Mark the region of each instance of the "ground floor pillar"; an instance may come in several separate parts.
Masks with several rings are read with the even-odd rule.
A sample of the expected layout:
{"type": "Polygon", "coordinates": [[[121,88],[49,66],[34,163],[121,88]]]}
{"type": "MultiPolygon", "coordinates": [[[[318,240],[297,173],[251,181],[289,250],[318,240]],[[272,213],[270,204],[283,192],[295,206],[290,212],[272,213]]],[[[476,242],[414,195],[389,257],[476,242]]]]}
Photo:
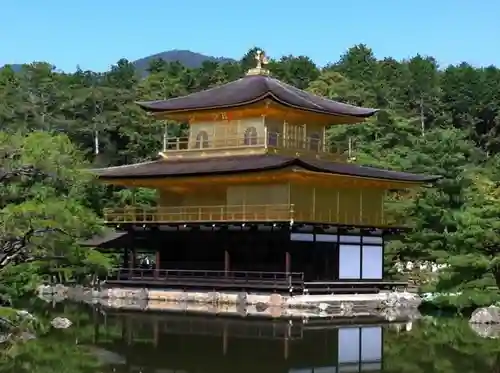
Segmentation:
{"type": "Polygon", "coordinates": [[[158,277],[160,273],[161,263],[161,252],[158,248],[156,251],[155,264],[155,277],[158,277]]]}
{"type": "Polygon", "coordinates": [[[136,252],[135,248],[130,248],[132,249],[128,250],[128,256],[129,270],[129,274],[132,275],[134,267],[135,269],[136,267],[136,252]]]}
{"type": "Polygon", "coordinates": [[[291,255],[289,251],[285,252],[285,270],[287,277],[290,274],[291,270],[291,255]]]}
{"type": "Polygon", "coordinates": [[[129,250],[127,247],[123,249],[123,257],[122,268],[129,268],[129,264],[130,260],[129,255],[129,250]]]}
{"type": "Polygon", "coordinates": [[[225,250],[224,255],[224,266],[225,276],[227,277],[229,273],[230,269],[230,255],[228,250],[225,250]]]}

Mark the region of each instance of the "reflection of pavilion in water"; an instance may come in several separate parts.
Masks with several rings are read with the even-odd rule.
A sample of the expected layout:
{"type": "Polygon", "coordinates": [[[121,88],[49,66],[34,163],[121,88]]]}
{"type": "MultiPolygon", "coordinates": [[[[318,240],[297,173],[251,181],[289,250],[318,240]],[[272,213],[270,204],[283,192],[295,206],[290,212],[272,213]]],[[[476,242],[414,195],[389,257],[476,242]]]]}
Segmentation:
{"type": "Polygon", "coordinates": [[[108,335],[105,328],[96,331],[96,345],[119,354],[125,358],[127,364],[121,369],[115,368],[114,372],[161,372],[192,373],[196,372],[239,373],[254,372],[322,373],[353,372],[380,372],[382,368],[383,352],[383,328],[382,324],[350,325],[321,324],[270,320],[248,320],[225,318],[179,315],[150,315],[133,314],[107,317],[107,325],[116,324],[121,333],[120,338],[114,338],[108,335]]]}

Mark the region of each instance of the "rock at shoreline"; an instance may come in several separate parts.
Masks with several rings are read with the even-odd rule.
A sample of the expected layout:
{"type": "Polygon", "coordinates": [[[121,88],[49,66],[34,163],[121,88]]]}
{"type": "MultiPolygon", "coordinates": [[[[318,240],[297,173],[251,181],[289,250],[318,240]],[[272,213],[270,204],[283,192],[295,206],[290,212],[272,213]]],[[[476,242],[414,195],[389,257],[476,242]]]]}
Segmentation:
{"type": "Polygon", "coordinates": [[[0,344],[2,344],[10,340],[11,336],[11,334],[5,333],[4,334],[0,334],[0,344]]]}
{"type": "Polygon", "coordinates": [[[469,322],[473,324],[500,324],[500,307],[491,305],[493,306],[479,308],[474,311],[471,316],[469,322]]]}
{"type": "Polygon", "coordinates": [[[61,284],[57,284],[53,286],[45,285],[40,285],[37,289],[38,294],[41,295],[52,295],[67,296],[68,294],[68,287],[61,284]]]}
{"type": "Polygon", "coordinates": [[[35,318],[32,314],[25,310],[20,310],[16,312],[17,316],[18,316],[23,319],[28,320],[35,320],[35,318]]]}
{"type": "Polygon", "coordinates": [[[88,350],[98,359],[101,364],[118,365],[126,365],[126,358],[118,354],[111,351],[105,350],[105,349],[93,346],[88,346],[88,350]]]}
{"type": "Polygon", "coordinates": [[[389,308],[384,309],[381,314],[381,316],[385,318],[387,321],[392,322],[397,320],[398,314],[397,310],[393,307],[389,307],[389,308]]]}
{"type": "Polygon", "coordinates": [[[72,324],[72,323],[69,319],[61,317],[55,317],[51,322],[51,324],[54,328],[59,329],[65,329],[69,328],[72,324]]]}
{"type": "Polygon", "coordinates": [[[147,310],[150,306],[155,309],[166,307],[157,304],[158,302],[175,303],[177,309],[186,310],[191,302],[200,305],[211,305],[221,303],[227,304],[235,307],[237,313],[244,316],[252,312],[271,314],[271,310],[281,308],[280,315],[284,312],[283,309],[307,310],[316,316],[330,316],[355,317],[360,313],[372,312],[378,316],[394,319],[394,315],[410,313],[418,308],[422,300],[419,295],[406,292],[383,292],[376,294],[357,295],[349,294],[345,295],[339,294],[285,296],[277,294],[249,294],[245,292],[233,293],[219,292],[187,292],[179,290],[162,289],[118,288],[112,287],[99,290],[77,285],[73,287],[41,285],[38,293],[49,301],[55,302],[67,299],[74,301],[96,304],[109,308],[122,309],[147,310]],[[396,312],[383,312],[394,308],[396,312]],[[249,304],[253,306],[248,309],[249,304]]]}
{"type": "Polygon", "coordinates": [[[269,305],[265,303],[261,302],[257,302],[257,304],[255,306],[257,312],[265,312],[269,307],[269,305]]]}
{"type": "Polygon", "coordinates": [[[354,315],[354,304],[351,302],[341,302],[340,307],[340,312],[341,316],[346,317],[353,317],[354,315]]]}
{"type": "Polygon", "coordinates": [[[402,292],[396,292],[387,293],[386,298],[381,302],[382,308],[417,308],[420,306],[422,299],[416,294],[410,293],[406,291],[402,292]]]}
{"type": "Polygon", "coordinates": [[[479,336],[483,338],[487,338],[496,339],[500,338],[500,325],[498,324],[484,324],[470,323],[470,326],[473,331],[479,336]]]}
{"type": "Polygon", "coordinates": [[[0,344],[10,341],[13,339],[16,341],[20,341],[25,342],[36,338],[36,336],[35,335],[28,332],[23,332],[18,335],[15,335],[11,333],[8,333],[0,334],[0,344]]]}

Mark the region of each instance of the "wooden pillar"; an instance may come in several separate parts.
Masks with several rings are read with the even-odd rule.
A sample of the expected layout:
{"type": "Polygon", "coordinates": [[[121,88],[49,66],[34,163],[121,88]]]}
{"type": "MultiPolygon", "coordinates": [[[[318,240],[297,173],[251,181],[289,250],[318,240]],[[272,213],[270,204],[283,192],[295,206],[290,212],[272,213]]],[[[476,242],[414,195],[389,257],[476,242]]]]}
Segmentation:
{"type": "Polygon", "coordinates": [[[135,267],[136,255],[135,250],[133,247],[132,249],[128,250],[128,262],[129,276],[132,276],[133,272],[133,270],[135,267]]]}
{"type": "Polygon", "coordinates": [[[136,250],[137,249],[133,248],[131,250],[131,265],[134,270],[137,266],[137,255],[136,250]]]}
{"type": "Polygon", "coordinates": [[[156,250],[155,268],[155,277],[157,277],[158,278],[160,274],[161,264],[161,257],[160,250],[158,247],[156,250]]]}
{"type": "Polygon", "coordinates": [[[290,274],[291,270],[291,256],[289,252],[285,252],[285,270],[287,277],[290,274]]]}
{"type": "Polygon", "coordinates": [[[129,250],[127,246],[126,248],[124,248],[123,260],[122,264],[122,268],[127,268],[129,267],[129,263],[130,259],[129,256],[129,250]]]}
{"type": "Polygon", "coordinates": [[[120,323],[121,325],[121,342],[125,342],[127,335],[127,326],[126,321],[124,317],[121,317],[120,323]]]}
{"type": "Polygon", "coordinates": [[[224,253],[224,268],[226,278],[229,274],[230,268],[230,255],[228,250],[226,249],[224,253]]]}

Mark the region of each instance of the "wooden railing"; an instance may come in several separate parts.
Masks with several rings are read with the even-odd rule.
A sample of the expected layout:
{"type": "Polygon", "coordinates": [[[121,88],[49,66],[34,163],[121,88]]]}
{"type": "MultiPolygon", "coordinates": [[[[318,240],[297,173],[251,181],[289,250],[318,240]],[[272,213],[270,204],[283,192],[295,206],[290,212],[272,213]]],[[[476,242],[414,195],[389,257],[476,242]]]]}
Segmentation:
{"type": "Polygon", "coordinates": [[[299,222],[376,227],[383,227],[391,225],[382,212],[360,212],[356,215],[351,211],[340,211],[336,209],[327,209],[319,211],[296,211],[294,204],[277,204],[273,205],[238,205],[204,206],[168,207],[155,207],[139,208],[133,207],[104,209],[104,219],[106,223],[113,224],[128,223],[137,224],[200,223],[235,222],[241,223],[246,222],[288,222],[292,221],[299,222]]]}
{"type": "Polygon", "coordinates": [[[104,218],[107,223],[163,223],[206,222],[262,222],[289,221],[293,219],[293,205],[285,204],[279,204],[275,205],[232,205],[210,206],[169,207],[136,208],[132,207],[128,208],[108,209],[104,209],[104,218]]]}
{"type": "Polygon", "coordinates": [[[393,223],[387,219],[381,211],[371,212],[360,210],[356,214],[351,210],[339,210],[335,208],[333,209],[324,209],[312,211],[312,209],[309,211],[300,210],[294,211],[293,220],[297,222],[322,223],[326,224],[359,226],[370,227],[387,227],[393,225],[393,223]]]}
{"type": "MultiPolygon", "coordinates": [[[[291,340],[298,340],[303,339],[304,324],[301,321],[292,323],[287,319],[248,318],[212,317],[205,318],[195,314],[161,313],[158,314],[146,312],[135,313],[128,313],[121,310],[114,310],[110,309],[105,311],[109,318],[108,325],[117,325],[117,330],[128,322],[135,330],[147,330],[152,327],[162,331],[162,334],[174,335],[178,334],[187,335],[202,335],[218,337],[241,338],[269,339],[280,340],[286,339],[291,340]]],[[[154,335],[149,340],[154,343],[154,335]]]]}
{"type": "Polygon", "coordinates": [[[262,147],[266,145],[266,140],[265,136],[244,138],[244,136],[235,136],[219,135],[217,136],[211,136],[205,139],[191,139],[188,137],[175,137],[166,139],[166,147],[165,152],[178,151],[195,151],[217,149],[248,148],[249,147],[262,147]]]}
{"type": "Polygon", "coordinates": [[[338,143],[325,144],[322,139],[314,137],[303,137],[285,136],[278,132],[267,132],[262,136],[248,136],[242,135],[238,136],[214,135],[204,139],[195,139],[184,137],[166,138],[164,153],[175,152],[193,152],[219,150],[226,150],[246,148],[269,148],[284,149],[303,153],[326,154],[334,155],[338,156],[347,155],[348,144],[338,143]]]}
{"type": "Polygon", "coordinates": [[[170,285],[238,287],[279,288],[287,289],[292,288],[302,288],[304,283],[304,274],[301,272],[271,272],[249,271],[202,270],[160,269],[121,268],[111,270],[106,280],[108,282],[116,281],[123,282],[133,282],[142,283],[161,282],[170,285]]]}

